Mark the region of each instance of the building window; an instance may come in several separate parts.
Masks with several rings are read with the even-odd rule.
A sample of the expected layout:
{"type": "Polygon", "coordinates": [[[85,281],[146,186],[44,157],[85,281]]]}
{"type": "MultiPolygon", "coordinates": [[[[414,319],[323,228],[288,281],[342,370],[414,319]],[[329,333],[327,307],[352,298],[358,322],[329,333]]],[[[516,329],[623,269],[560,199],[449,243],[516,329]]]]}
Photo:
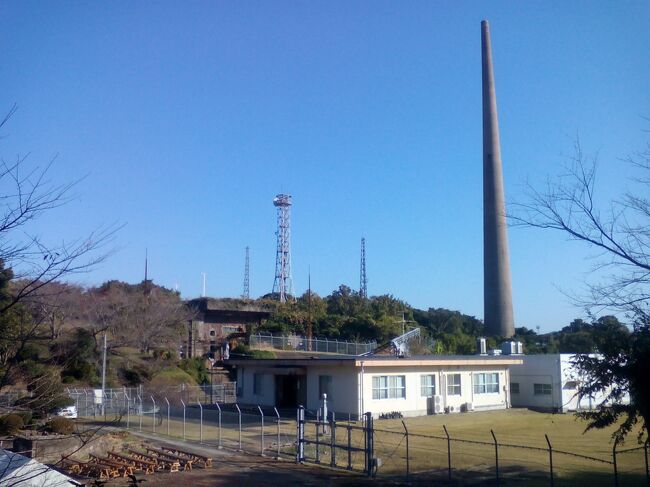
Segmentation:
{"type": "Polygon", "coordinates": [[[405,398],[405,376],[372,376],[372,383],[373,391],[372,395],[373,399],[384,399],[405,398]]]}
{"type": "Polygon", "coordinates": [[[240,331],[240,327],[232,325],[222,325],[221,330],[222,334],[227,335],[227,334],[236,333],[240,331]]]}
{"type": "Polygon", "coordinates": [[[534,386],[534,395],[551,395],[552,388],[551,384],[541,384],[535,383],[534,386]]]}
{"type": "Polygon", "coordinates": [[[253,394],[255,395],[259,395],[261,394],[262,386],[262,374],[255,373],[253,376],[253,394]]]}
{"type": "Polygon", "coordinates": [[[510,393],[513,394],[519,394],[520,392],[520,390],[519,383],[515,382],[511,382],[510,385],[510,393]]]}
{"type": "Polygon", "coordinates": [[[498,373],[478,373],[473,375],[474,382],[473,386],[475,394],[498,393],[499,391],[499,378],[498,373]]]}
{"type": "Polygon", "coordinates": [[[319,375],[319,400],[322,400],[323,394],[327,394],[328,401],[332,400],[332,394],[331,396],[332,388],[332,376],[328,375],[319,375]]]}
{"type": "Polygon", "coordinates": [[[461,374],[448,374],[447,377],[447,395],[461,395],[461,374]]]}
{"type": "Polygon", "coordinates": [[[431,397],[436,394],[435,379],[435,375],[421,375],[421,397],[431,397]]]}

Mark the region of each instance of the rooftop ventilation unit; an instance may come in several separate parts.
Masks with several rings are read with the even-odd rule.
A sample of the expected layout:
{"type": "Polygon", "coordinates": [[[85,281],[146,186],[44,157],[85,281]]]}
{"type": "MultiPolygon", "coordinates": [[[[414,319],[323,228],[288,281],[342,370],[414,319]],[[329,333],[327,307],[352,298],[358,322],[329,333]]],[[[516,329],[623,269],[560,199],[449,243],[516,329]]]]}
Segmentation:
{"type": "Polygon", "coordinates": [[[477,353],[480,355],[487,355],[487,346],[486,339],[482,337],[477,339],[477,353]]]}

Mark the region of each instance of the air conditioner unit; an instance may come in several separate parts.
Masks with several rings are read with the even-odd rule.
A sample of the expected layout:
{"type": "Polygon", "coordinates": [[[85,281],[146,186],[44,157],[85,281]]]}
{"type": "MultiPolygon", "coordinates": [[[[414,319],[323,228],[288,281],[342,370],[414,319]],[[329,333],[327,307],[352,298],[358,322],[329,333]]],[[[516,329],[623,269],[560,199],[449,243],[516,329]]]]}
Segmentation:
{"type": "Polygon", "coordinates": [[[433,396],[434,400],[434,404],[437,405],[442,405],[442,396],[440,395],[435,395],[433,396]]]}
{"type": "Polygon", "coordinates": [[[435,414],[439,414],[443,413],[443,409],[442,404],[440,404],[436,403],[435,405],[434,403],[434,412],[435,414]]]}
{"type": "Polygon", "coordinates": [[[465,405],[466,412],[467,411],[473,411],[474,409],[473,403],[469,402],[468,401],[465,405]]]}

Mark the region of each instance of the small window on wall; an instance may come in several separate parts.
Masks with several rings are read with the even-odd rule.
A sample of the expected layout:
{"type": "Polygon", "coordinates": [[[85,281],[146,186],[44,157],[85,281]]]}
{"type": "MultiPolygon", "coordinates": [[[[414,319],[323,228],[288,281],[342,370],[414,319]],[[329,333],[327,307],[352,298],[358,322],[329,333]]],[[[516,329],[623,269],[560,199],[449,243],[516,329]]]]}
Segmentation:
{"type": "Polygon", "coordinates": [[[520,392],[520,388],[519,383],[515,382],[511,382],[510,385],[510,393],[513,394],[519,394],[520,392]]]}
{"type": "Polygon", "coordinates": [[[436,394],[435,379],[435,375],[421,375],[421,397],[431,397],[436,394]]]}
{"type": "Polygon", "coordinates": [[[461,374],[448,374],[447,377],[447,395],[461,395],[462,392],[461,387],[461,374]]]}
{"type": "Polygon", "coordinates": [[[211,330],[210,332],[210,336],[215,336],[216,334],[215,330],[211,330]]]}
{"type": "Polygon", "coordinates": [[[319,401],[323,399],[323,394],[327,394],[327,400],[330,401],[332,400],[332,376],[326,375],[319,375],[319,401]]]}
{"type": "Polygon", "coordinates": [[[253,378],[253,394],[255,395],[259,395],[261,394],[262,386],[262,380],[263,374],[254,373],[253,378]]]}
{"type": "Polygon", "coordinates": [[[535,383],[534,386],[534,395],[551,395],[552,389],[552,388],[551,384],[543,384],[535,383]]]}

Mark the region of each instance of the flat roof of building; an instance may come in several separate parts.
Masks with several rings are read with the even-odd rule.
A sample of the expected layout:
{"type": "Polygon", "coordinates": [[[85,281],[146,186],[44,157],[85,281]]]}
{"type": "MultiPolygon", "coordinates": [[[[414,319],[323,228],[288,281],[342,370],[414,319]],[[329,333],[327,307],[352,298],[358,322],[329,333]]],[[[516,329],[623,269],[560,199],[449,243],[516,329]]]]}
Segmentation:
{"type": "Polygon", "coordinates": [[[284,357],[264,359],[231,359],[226,362],[235,365],[253,364],[269,366],[277,365],[288,366],[295,366],[324,365],[328,366],[339,365],[349,365],[369,367],[404,366],[428,366],[491,365],[514,365],[523,364],[522,355],[501,355],[497,356],[479,355],[423,355],[400,358],[386,355],[366,356],[336,355],[329,354],[298,357],[284,357]]]}

